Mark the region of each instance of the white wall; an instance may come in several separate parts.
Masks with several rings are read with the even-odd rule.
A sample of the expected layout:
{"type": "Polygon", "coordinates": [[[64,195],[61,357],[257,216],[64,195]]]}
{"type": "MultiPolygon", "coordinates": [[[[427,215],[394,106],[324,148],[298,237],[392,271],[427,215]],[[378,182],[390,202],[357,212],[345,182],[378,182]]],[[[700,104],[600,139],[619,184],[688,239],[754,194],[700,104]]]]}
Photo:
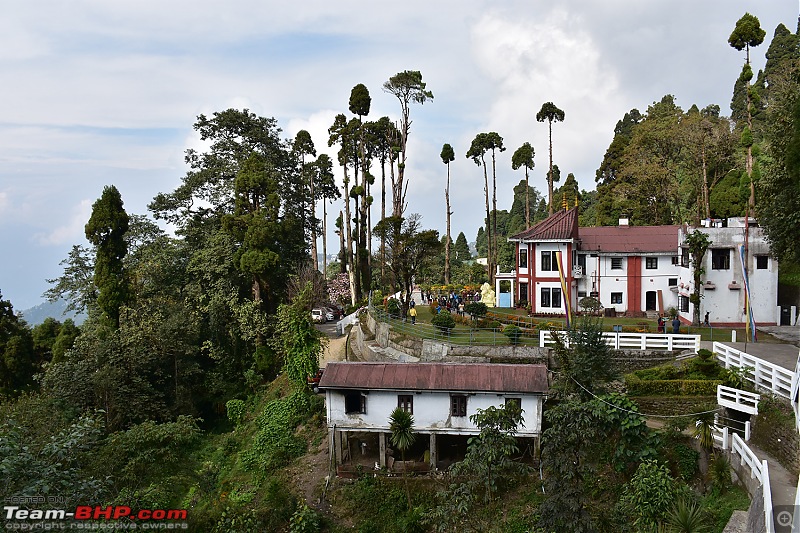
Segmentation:
{"type": "Polygon", "coordinates": [[[485,409],[491,406],[503,407],[506,398],[522,398],[523,420],[518,432],[519,437],[537,435],[541,432],[541,407],[542,397],[538,395],[483,393],[468,394],[466,417],[450,417],[450,393],[446,391],[423,391],[418,393],[413,391],[371,391],[366,396],[366,414],[345,414],[345,395],[339,391],[326,390],[326,397],[328,426],[340,429],[380,430],[388,431],[389,417],[398,404],[397,394],[413,395],[413,406],[414,426],[416,431],[425,432],[434,431],[438,433],[475,434],[480,433],[468,418],[480,409],[485,409]]]}
{"type": "MultiPolygon", "coordinates": [[[[698,228],[708,235],[712,243],[704,259],[705,274],[702,279],[716,285],[713,290],[701,288],[700,318],[702,322],[706,312],[710,312],[710,322],[715,323],[740,324],[745,323],[743,275],[739,255],[738,246],[744,243],[744,229],[739,227],[726,228],[698,228]],[[726,270],[712,269],[712,249],[729,249],[730,268],[726,270]],[[739,289],[732,290],[728,286],[735,280],[739,289]]],[[[776,315],[778,275],[778,263],[769,256],[769,248],[760,227],[750,227],[749,234],[748,269],[752,299],[751,304],[756,322],[761,323],[776,323],[776,315]],[[755,256],[767,256],[767,269],[756,269],[757,261],[755,256]]],[[[681,291],[687,295],[693,293],[693,276],[690,268],[681,268],[681,281],[686,287],[681,291]]],[[[682,318],[691,321],[693,317],[693,307],[690,303],[689,313],[681,313],[682,318]]],[[[684,235],[682,230],[678,237],[683,241],[684,235]]]]}

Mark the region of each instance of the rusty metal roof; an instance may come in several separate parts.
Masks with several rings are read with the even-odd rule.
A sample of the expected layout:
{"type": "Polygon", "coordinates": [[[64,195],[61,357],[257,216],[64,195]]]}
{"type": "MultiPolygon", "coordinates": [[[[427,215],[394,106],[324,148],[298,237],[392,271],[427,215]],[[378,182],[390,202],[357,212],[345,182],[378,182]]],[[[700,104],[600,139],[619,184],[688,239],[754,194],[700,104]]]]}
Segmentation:
{"type": "Polygon", "coordinates": [[[548,392],[547,367],[541,364],[443,363],[394,363],[354,362],[332,362],[327,364],[319,384],[319,388],[415,390],[433,390],[520,393],[544,393],[548,392]]]}
{"type": "Polygon", "coordinates": [[[578,238],[578,208],[574,208],[567,210],[561,210],[551,215],[545,219],[525,230],[508,238],[512,241],[555,240],[569,240],[578,238]]]}
{"type": "Polygon", "coordinates": [[[613,253],[646,253],[669,252],[677,255],[678,247],[678,225],[667,225],[665,226],[618,226],[584,227],[579,229],[580,243],[579,249],[583,251],[591,251],[613,253]]]}

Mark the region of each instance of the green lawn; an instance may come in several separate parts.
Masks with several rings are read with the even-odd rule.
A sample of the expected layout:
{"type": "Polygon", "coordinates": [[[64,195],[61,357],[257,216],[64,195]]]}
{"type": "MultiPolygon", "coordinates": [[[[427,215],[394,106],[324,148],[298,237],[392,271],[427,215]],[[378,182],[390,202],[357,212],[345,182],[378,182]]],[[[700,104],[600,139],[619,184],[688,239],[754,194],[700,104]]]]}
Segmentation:
{"type": "MultiPolygon", "coordinates": [[[[416,305],[417,315],[416,325],[412,325],[410,319],[404,322],[398,319],[392,319],[391,323],[395,332],[415,337],[441,340],[460,345],[509,345],[510,341],[500,330],[482,329],[474,329],[458,322],[449,335],[444,335],[431,325],[432,313],[428,305],[416,305]]],[[[555,316],[547,317],[528,317],[525,309],[490,308],[490,312],[500,315],[502,323],[512,323],[518,319],[517,325],[524,329],[519,345],[538,346],[538,331],[529,324],[549,325],[561,330],[566,326],[564,317],[555,316]]],[[[744,340],[746,332],[744,328],[728,328],[698,327],[681,325],[680,333],[685,334],[699,334],[702,341],[718,341],[723,342],[731,340],[731,331],[736,330],[737,340],[744,340]]],[[[613,325],[623,326],[625,331],[658,333],[656,321],[643,318],[609,317],[603,319],[603,330],[613,331],[613,325]]],[[[767,334],[759,332],[759,342],[782,342],[767,334]]],[[[666,330],[671,333],[671,326],[666,330]]]]}

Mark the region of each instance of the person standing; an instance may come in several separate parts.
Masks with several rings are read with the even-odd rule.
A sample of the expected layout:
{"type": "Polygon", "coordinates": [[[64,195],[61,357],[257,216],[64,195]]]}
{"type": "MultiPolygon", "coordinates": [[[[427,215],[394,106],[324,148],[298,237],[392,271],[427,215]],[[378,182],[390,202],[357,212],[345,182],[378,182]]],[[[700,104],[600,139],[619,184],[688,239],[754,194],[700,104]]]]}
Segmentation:
{"type": "Polygon", "coordinates": [[[409,316],[411,317],[411,321],[412,325],[414,325],[416,321],[417,311],[415,307],[411,307],[409,311],[409,316]]]}
{"type": "Polygon", "coordinates": [[[677,334],[680,333],[680,321],[676,315],[672,320],[673,334],[677,334]]]}

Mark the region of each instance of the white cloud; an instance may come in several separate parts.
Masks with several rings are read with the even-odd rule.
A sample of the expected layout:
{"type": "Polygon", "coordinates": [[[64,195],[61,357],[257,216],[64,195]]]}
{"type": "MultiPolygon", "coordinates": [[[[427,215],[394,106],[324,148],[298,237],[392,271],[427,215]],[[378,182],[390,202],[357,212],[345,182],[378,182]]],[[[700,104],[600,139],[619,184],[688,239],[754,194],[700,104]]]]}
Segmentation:
{"type": "Polygon", "coordinates": [[[63,224],[59,225],[47,233],[36,233],[33,237],[38,244],[44,246],[58,246],[73,243],[84,239],[84,228],[91,215],[92,205],[92,201],[88,199],[83,199],[77,206],[73,207],[70,218],[63,224]]]}

